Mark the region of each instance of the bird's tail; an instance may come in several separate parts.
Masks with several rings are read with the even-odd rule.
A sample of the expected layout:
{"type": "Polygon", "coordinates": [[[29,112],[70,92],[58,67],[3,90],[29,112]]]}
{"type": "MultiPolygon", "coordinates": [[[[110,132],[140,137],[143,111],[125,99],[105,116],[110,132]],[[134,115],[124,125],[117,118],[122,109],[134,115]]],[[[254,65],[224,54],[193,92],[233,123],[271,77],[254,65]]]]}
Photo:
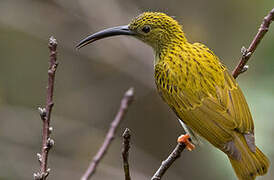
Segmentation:
{"type": "Polygon", "coordinates": [[[243,135],[241,134],[237,134],[234,142],[236,147],[241,153],[241,159],[239,160],[234,159],[230,157],[229,158],[230,161],[239,180],[253,180],[257,177],[255,176],[260,176],[266,174],[269,166],[269,161],[267,157],[262,153],[258,147],[256,147],[256,149],[255,153],[250,150],[243,135]]]}

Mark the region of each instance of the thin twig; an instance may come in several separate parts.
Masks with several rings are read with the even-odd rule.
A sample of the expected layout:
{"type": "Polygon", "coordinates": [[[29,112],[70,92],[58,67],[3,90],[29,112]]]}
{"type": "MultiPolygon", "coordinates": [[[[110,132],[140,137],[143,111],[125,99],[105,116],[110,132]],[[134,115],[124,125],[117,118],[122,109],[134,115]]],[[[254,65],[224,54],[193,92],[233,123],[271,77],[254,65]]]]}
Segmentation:
{"type": "MultiPolygon", "coordinates": [[[[264,19],[258,31],[258,32],[251,43],[248,49],[242,48],[241,51],[243,55],[242,56],[238,64],[235,68],[232,74],[235,79],[242,73],[246,71],[249,68],[246,64],[249,59],[256,49],[258,45],[268,30],[269,27],[272,21],[274,21],[274,7],[270,12],[264,19]]],[[[180,157],[180,155],[182,152],[186,147],[184,144],[178,143],[174,150],[173,151],[165,161],[163,161],[161,165],[157,171],[154,175],[151,180],[160,180],[165,173],[167,169],[171,166],[176,159],[180,157]]]]}
{"type": "Polygon", "coordinates": [[[168,168],[172,165],[175,160],[179,158],[182,152],[186,147],[186,145],[182,143],[178,143],[173,151],[168,157],[167,159],[163,161],[160,167],[156,172],[151,179],[152,180],[160,180],[165,173],[168,168]]]}
{"type": "Polygon", "coordinates": [[[122,151],[123,163],[124,168],[125,180],[131,180],[129,166],[128,158],[129,154],[130,144],[130,137],[131,139],[130,131],[127,127],[123,134],[123,147],[122,151]]]}
{"type": "Polygon", "coordinates": [[[246,49],[243,47],[241,51],[242,51],[242,56],[238,64],[233,71],[233,76],[235,79],[239,76],[238,75],[246,71],[248,67],[246,64],[252,55],[263,38],[264,36],[267,32],[272,21],[274,21],[274,7],[266,17],[264,17],[263,21],[256,35],[250,45],[248,49],[246,49]]]}
{"type": "Polygon", "coordinates": [[[50,37],[48,46],[50,51],[50,57],[48,73],[47,97],[46,100],[46,107],[44,108],[39,107],[38,109],[40,114],[40,116],[43,122],[42,139],[42,143],[41,154],[38,153],[37,155],[40,165],[40,171],[36,173],[33,174],[35,180],[45,180],[49,174],[50,170],[47,165],[48,159],[48,155],[49,151],[52,147],[54,144],[54,140],[50,138],[50,134],[52,130],[52,127],[50,126],[51,114],[54,103],[53,102],[53,93],[54,87],[55,73],[58,65],[57,60],[57,42],[55,38],[54,37],[50,37]]]}
{"type": "Polygon", "coordinates": [[[129,106],[133,100],[134,94],[134,90],[135,89],[131,88],[130,89],[126,91],[122,100],[121,99],[121,104],[118,112],[110,127],[108,132],[102,145],[95,156],[94,157],[85,173],[84,174],[81,178],[81,180],[88,180],[95,172],[96,168],[98,164],[105,154],[108,149],[110,145],[110,144],[114,138],[114,135],[121,121],[124,117],[126,113],[129,106]]]}

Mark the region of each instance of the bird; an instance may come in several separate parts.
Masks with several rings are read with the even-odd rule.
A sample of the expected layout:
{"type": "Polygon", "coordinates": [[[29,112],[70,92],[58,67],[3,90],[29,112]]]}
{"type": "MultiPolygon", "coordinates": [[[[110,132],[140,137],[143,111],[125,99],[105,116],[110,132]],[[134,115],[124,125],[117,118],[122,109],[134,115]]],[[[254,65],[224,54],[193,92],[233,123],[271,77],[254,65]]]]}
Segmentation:
{"type": "MultiPolygon", "coordinates": [[[[211,144],[226,154],[239,180],[253,180],[258,176],[266,174],[270,163],[268,159],[259,148],[255,145],[254,124],[247,102],[239,86],[227,68],[220,60],[213,51],[203,44],[198,42],[192,43],[186,38],[182,25],[172,17],[162,12],[144,12],[132,20],[129,24],[106,29],[90,35],[79,42],[76,48],[81,48],[93,42],[104,38],[121,35],[125,35],[134,37],[151,46],[154,51],[154,76],[157,89],[164,102],[170,107],[187,129],[204,138],[211,144]]],[[[189,134],[178,137],[178,142],[185,142],[189,150],[193,149],[194,145],[189,140],[189,134]]]]}

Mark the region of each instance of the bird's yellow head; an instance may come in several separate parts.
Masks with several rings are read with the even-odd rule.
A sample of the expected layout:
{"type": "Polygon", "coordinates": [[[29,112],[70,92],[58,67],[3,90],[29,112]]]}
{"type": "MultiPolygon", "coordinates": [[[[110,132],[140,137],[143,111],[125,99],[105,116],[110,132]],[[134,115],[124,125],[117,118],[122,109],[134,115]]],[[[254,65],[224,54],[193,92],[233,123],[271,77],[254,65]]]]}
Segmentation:
{"type": "Polygon", "coordinates": [[[76,47],[80,48],[88,44],[97,40],[112,36],[119,35],[129,35],[137,38],[154,48],[157,51],[173,43],[186,41],[182,28],[176,20],[169,16],[163,13],[153,12],[145,12],[133,19],[128,25],[122,26],[106,29],[91,35],[81,41],[76,47]]]}
{"type": "Polygon", "coordinates": [[[183,33],[182,28],[176,20],[169,16],[163,13],[153,12],[146,12],[133,19],[132,21],[129,25],[129,29],[134,32],[136,33],[136,37],[156,49],[160,47],[166,46],[170,43],[176,42],[178,39],[182,40],[186,40],[183,33]]]}

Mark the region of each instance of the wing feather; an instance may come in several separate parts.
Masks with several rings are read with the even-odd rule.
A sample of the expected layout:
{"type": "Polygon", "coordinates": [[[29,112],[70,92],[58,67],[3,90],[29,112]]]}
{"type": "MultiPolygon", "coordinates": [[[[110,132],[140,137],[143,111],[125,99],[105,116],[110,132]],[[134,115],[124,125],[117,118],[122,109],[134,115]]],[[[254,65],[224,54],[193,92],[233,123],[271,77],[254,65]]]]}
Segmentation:
{"type": "Polygon", "coordinates": [[[216,86],[217,97],[207,92],[203,92],[193,93],[190,91],[185,92],[177,88],[181,86],[175,75],[169,68],[168,82],[160,83],[159,78],[165,79],[166,74],[163,74],[163,66],[159,64],[155,66],[155,72],[157,72],[156,84],[158,89],[164,100],[183,121],[197,133],[219,148],[223,148],[225,144],[233,139],[233,135],[232,131],[236,130],[243,133],[253,132],[254,127],[252,118],[247,104],[242,92],[233,77],[225,70],[223,73],[225,83],[224,87],[216,86]]]}

